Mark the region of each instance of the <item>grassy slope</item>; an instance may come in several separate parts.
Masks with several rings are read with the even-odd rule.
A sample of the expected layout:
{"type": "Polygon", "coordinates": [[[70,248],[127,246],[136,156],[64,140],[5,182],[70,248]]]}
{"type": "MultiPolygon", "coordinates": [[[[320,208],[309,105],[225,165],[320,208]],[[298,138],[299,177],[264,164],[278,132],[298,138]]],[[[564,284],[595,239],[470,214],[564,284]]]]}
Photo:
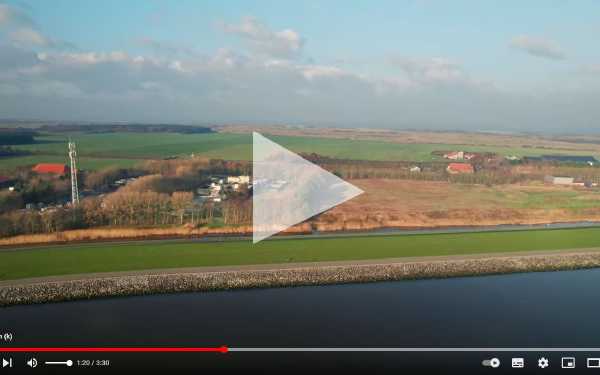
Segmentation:
{"type": "Polygon", "coordinates": [[[104,244],[78,245],[41,249],[0,252],[0,280],[67,274],[165,268],[258,264],[370,259],[415,256],[426,256],[540,250],[551,250],[600,247],[600,230],[596,228],[585,229],[547,230],[507,232],[411,235],[332,238],[288,239],[266,241],[254,246],[247,242],[188,243],[104,244]]]}

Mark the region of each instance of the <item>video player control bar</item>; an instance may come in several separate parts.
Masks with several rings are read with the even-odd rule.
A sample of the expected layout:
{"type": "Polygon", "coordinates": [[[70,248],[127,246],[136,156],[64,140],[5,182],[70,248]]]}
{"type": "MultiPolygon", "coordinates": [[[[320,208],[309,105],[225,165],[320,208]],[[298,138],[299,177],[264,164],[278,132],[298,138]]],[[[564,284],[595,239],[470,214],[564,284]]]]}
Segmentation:
{"type": "Polygon", "coordinates": [[[0,353],[28,352],[32,353],[43,352],[129,352],[133,353],[138,352],[177,352],[181,353],[186,352],[214,352],[218,353],[239,352],[600,352],[600,347],[480,347],[233,347],[222,346],[218,347],[10,347],[0,348],[0,353]]]}
{"type": "Polygon", "coordinates": [[[553,348],[535,347],[531,348],[515,347],[502,347],[498,348],[492,347],[229,347],[228,352],[595,352],[600,351],[600,348],[553,348]]]}

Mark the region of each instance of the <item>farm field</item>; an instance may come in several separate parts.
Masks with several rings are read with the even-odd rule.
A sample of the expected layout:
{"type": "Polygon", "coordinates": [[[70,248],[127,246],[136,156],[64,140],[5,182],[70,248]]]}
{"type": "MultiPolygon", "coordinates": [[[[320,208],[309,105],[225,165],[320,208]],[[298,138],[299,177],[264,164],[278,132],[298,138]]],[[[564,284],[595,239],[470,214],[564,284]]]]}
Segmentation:
{"type": "MultiPolygon", "coordinates": [[[[34,165],[40,163],[57,163],[68,164],[68,159],[66,156],[56,155],[28,155],[24,156],[3,158],[0,159],[0,171],[11,171],[18,167],[34,165]]],[[[113,166],[126,168],[135,166],[137,164],[143,161],[139,159],[128,159],[124,158],[120,159],[112,158],[101,158],[87,157],[79,157],[79,168],[86,170],[97,170],[113,166]]]]}
{"type": "MultiPolygon", "coordinates": [[[[128,166],[136,164],[134,160],[161,158],[178,155],[188,156],[192,154],[205,157],[232,160],[251,160],[251,134],[215,133],[209,134],[141,133],[119,133],[85,134],[80,133],[69,135],[77,143],[79,155],[82,159],[82,168],[95,169],[111,165],[128,166]]],[[[502,155],[535,156],[551,153],[563,154],[600,155],[589,151],[559,150],[545,148],[507,147],[495,145],[483,146],[448,144],[403,143],[379,141],[278,135],[268,137],[295,152],[315,153],[336,158],[364,160],[407,161],[423,161],[440,160],[430,153],[437,150],[461,150],[475,152],[494,152],[502,155]]],[[[48,135],[37,138],[39,143],[15,147],[33,152],[39,155],[2,159],[2,169],[9,169],[22,165],[62,160],[66,147],[66,136],[48,135]]]]}
{"type": "Polygon", "coordinates": [[[94,244],[63,246],[35,249],[26,249],[0,252],[0,280],[7,280],[55,275],[167,268],[261,264],[378,259],[421,256],[435,256],[505,252],[591,248],[600,247],[600,231],[596,228],[582,229],[565,229],[474,233],[446,234],[430,234],[294,239],[282,239],[266,241],[254,246],[250,241],[235,241],[202,243],[198,242],[179,243],[157,242],[122,244],[94,244]]]}
{"type": "Polygon", "coordinates": [[[324,231],[370,229],[381,227],[420,227],[443,226],[517,224],[534,224],[554,222],[600,221],[600,193],[596,190],[538,184],[510,184],[490,186],[471,184],[455,184],[443,181],[417,181],[394,179],[360,179],[349,181],[364,190],[364,194],[335,208],[324,214],[318,219],[317,228],[324,231]]]}
{"type": "MultiPolygon", "coordinates": [[[[122,158],[161,158],[169,156],[196,153],[210,153],[220,149],[225,153],[230,152],[229,148],[245,144],[250,145],[250,137],[243,135],[199,134],[153,133],[113,133],[91,134],[76,133],[69,135],[72,140],[77,143],[79,154],[83,156],[92,156],[122,158]]],[[[35,138],[41,142],[35,144],[18,146],[17,148],[39,153],[58,154],[63,153],[66,147],[66,135],[49,135],[35,138]]],[[[249,159],[251,155],[249,151],[247,155],[232,152],[231,159],[249,159]]]]}

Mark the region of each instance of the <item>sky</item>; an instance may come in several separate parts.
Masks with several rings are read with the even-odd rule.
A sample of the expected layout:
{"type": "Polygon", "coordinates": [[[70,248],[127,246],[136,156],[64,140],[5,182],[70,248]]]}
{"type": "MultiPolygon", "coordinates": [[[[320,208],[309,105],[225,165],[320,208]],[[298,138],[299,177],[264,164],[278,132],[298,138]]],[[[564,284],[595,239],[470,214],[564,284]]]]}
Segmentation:
{"type": "Polygon", "coordinates": [[[376,128],[548,132],[600,132],[600,17],[600,1],[592,0],[466,1],[462,0],[280,1],[104,0],[0,1],[0,118],[79,121],[167,122],[189,124],[276,124],[376,128]]]}

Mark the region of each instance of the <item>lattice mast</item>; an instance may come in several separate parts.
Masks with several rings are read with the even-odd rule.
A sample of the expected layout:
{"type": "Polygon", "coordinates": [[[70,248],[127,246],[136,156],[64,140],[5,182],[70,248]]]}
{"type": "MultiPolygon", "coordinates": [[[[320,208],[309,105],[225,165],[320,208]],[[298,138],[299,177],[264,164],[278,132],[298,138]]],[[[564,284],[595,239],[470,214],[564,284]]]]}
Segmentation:
{"type": "Polygon", "coordinates": [[[79,202],[78,184],[77,177],[77,156],[76,147],[75,143],[69,140],[68,147],[68,151],[70,163],[71,185],[72,197],[71,202],[73,206],[77,205],[79,202]]]}

